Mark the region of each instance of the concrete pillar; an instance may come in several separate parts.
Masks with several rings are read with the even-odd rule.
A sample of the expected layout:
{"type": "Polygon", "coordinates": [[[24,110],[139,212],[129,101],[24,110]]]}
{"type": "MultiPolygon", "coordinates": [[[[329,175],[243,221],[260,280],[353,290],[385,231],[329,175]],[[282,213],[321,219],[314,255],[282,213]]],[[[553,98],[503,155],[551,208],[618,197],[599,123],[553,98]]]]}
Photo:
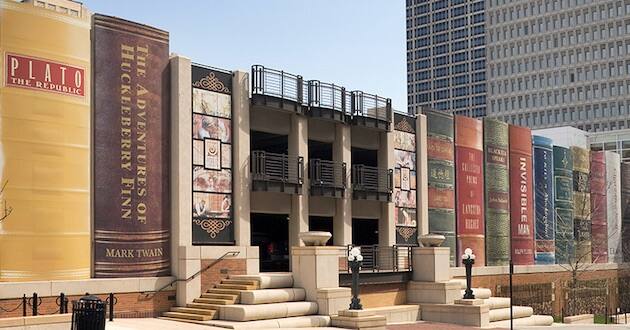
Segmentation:
{"type": "MultiPolygon", "coordinates": [[[[191,226],[192,212],[192,142],[191,138],[192,121],[191,60],[185,57],[177,55],[170,58],[171,74],[171,184],[171,254],[172,274],[179,280],[184,280],[199,270],[201,266],[198,253],[194,253],[192,246],[192,230],[191,226]]],[[[181,281],[177,283],[177,305],[182,306],[200,296],[200,280],[195,279],[189,282],[181,281]]]]}
{"type": "Polygon", "coordinates": [[[233,113],[232,117],[233,125],[233,204],[235,237],[236,245],[241,246],[247,246],[251,245],[250,204],[250,191],[251,193],[249,164],[250,158],[250,125],[249,108],[250,104],[249,99],[249,78],[248,73],[240,71],[235,71],[232,80],[233,84],[232,105],[233,113]]]}
{"type": "MultiPolygon", "coordinates": [[[[393,246],[396,242],[396,238],[394,218],[394,214],[395,210],[393,201],[395,196],[392,196],[392,202],[385,202],[381,203],[381,213],[379,221],[379,246],[393,246]]],[[[384,169],[394,169],[394,138],[390,131],[379,133],[378,167],[384,169]]]]}
{"type": "Polygon", "coordinates": [[[338,123],[335,127],[335,139],[333,143],[333,161],[346,163],[347,169],[345,174],[347,186],[343,197],[335,200],[335,213],[333,219],[333,244],[337,246],[344,246],[352,243],[352,194],[351,171],[351,128],[347,125],[338,123]]]}
{"type": "Polygon", "coordinates": [[[304,288],[306,292],[306,301],[317,301],[319,289],[330,288],[339,288],[339,252],[338,247],[316,246],[302,246],[300,247],[293,247],[291,251],[292,271],[294,282],[294,287],[304,288]]]}
{"type": "Polygon", "coordinates": [[[301,190],[301,194],[292,195],[291,200],[291,210],[289,218],[289,242],[290,250],[297,246],[303,246],[303,242],[299,239],[298,234],[301,232],[308,231],[309,209],[309,183],[308,176],[306,172],[308,161],[308,118],[301,115],[293,114],[291,117],[291,127],[288,139],[288,154],[291,156],[302,156],[304,161],[303,172],[303,182],[301,190]]]}
{"type": "Polygon", "coordinates": [[[416,116],[416,163],[417,195],[417,220],[418,230],[417,232],[419,236],[429,233],[428,218],[428,176],[427,153],[427,126],[426,117],[423,113],[416,116]]]}

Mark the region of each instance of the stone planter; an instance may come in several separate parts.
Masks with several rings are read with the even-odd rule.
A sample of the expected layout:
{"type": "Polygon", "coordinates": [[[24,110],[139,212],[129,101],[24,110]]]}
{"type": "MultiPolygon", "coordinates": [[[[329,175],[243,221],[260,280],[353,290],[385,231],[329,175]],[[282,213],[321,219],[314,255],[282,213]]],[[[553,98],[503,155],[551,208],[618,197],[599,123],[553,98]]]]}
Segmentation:
{"type": "Polygon", "coordinates": [[[299,238],[303,241],[306,246],[325,246],[328,240],[332,237],[332,233],[321,231],[310,231],[308,232],[303,232],[299,233],[299,238]]]}
{"type": "Polygon", "coordinates": [[[443,243],[445,239],[445,235],[433,234],[426,234],[421,236],[420,237],[420,241],[423,247],[438,247],[443,243]]]}

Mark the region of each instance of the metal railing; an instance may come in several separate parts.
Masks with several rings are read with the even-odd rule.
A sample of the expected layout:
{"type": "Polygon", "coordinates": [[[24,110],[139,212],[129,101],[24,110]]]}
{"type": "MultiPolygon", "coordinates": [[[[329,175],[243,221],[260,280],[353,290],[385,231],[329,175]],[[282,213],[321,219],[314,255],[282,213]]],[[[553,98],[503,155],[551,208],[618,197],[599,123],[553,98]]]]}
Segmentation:
{"type": "Polygon", "coordinates": [[[303,79],[302,76],[296,75],[279,70],[266,68],[261,65],[254,65],[252,68],[252,94],[256,94],[267,95],[300,103],[303,103],[304,97],[303,79]]]}
{"type": "Polygon", "coordinates": [[[391,99],[386,98],[371,94],[365,93],[361,91],[354,91],[352,94],[352,115],[366,117],[391,122],[392,118],[392,114],[391,99]]]}
{"type": "Polygon", "coordinates": [[[330,109],[341,112],[349,116],[355,116],[366,117],[389,122],[393,120],[393,113],[391,99],[380,96],[359,91],[348,91],[345,87],[316,80],[304,80],[302,76],[289,73],[284,71],[267,68],[261,65],[252,65],[252,95],[265,95],[296,102],[304,106],[330,109]]]}
{"type": "Polygon", "coordinates": [[[310,184],[314,186],[345,189],[347,182],[346,178],[347,168],[345,162],[337,162],[319,159],[311,159],[309,162],[309,172],[310,184]]]}
{"type": "Polygon", "coordinates": [[[382,193],[391,193],[393,190],[393,170],[357,164],[352,166],[352,180],[353,190],[360,191],[368,191],[382,193]]]}
{"type": "Polygon", "coordinates": [[[271,153],[264,151],[257,150],[252,152],[251,164],[252,179],[262,181],[298,184],[303,184],[303,157],[299,156],[292,156],[284,154],[271,153]]]}
{"type": "MultiPolygon", "coordinates": [[[[412,271],[412,246],[406,246],[396,245],[390,246],[368,245],[366,246],[355,246],[360,249],[363,260],[361,268],[361,271],[366,272],[407,272],[412,271]]],[[[347,262],[347,256],[354,245],[348,245],[346,251],[344,259],[345,265],[341,265],[340,272],[350,272],[347,262]]]]}

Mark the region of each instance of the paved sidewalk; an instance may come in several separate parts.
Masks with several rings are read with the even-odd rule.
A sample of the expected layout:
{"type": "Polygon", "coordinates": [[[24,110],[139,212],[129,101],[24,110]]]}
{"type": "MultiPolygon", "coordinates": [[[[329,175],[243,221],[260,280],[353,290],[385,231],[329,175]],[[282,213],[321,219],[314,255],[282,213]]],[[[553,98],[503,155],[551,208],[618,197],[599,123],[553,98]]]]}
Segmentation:
{"type": "MultiPolygon", "coordinates": [[[[480,328],[449,324],[429,322],[420,321],[413,324],[388,325],[386,330],[452,330],[475,329],[480,329],[480,328]]],[[[501,328],[493,328],[496,330],[506,330],[501,328]]]]}
{"type": "Polygon", "coordinates": [[[193,330],[226,330],[225,328],[213,327],[205,325],[200,325],[192,323],[173,321],[154,318],[120,318],[115,320],[112,322],[107,322],[106,326],[106,330],[138,330],[142,329],[159,330],[176,330],[180,329],[193,330]]]}

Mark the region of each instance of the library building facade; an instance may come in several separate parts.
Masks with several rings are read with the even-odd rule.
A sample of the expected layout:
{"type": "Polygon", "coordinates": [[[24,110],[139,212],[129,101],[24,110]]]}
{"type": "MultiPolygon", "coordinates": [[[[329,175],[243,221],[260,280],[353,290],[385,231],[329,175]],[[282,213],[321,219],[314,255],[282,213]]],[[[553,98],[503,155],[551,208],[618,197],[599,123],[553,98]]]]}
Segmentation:
{"type": "Polygon", "coordinates": [[[256,64],[246,71],[221,69],[193,62],[189,57],[169,53],[169,32],[124,19],[92,13],[75,1],[1,1],[0,14],[2,82],[0,89],[2,191],[0,216],[0,319],[24,316],[17,306],[25,295],[38,294],[40,314],[57,312],[61,293],[73,300],[88,292],[104,299],[112,292],[116,298],[115,317],[162,317],[199,322],[263,322],[282,319],[312,326],[343,325],[350,300],[351,273],[348,258],[351,249],[359,246],[363,260],[359,283],[363,307],[393,322],[428,320],[481,326],[502,325],[509,289],[509,263],[514,263],[512,298],[523,324],[548,325],[559,315],[593,312],[592,305],[612,310],[630,308],[630,166],[612,151],[590,151],[493,119],[480,120],[433,110],[411,115],[394,112],[389,98],[326,81],[256,64]],[[479,303],[461,302],[465,273],[461,256],[469,247],[476,256],[472,280],[479,303]]]}

